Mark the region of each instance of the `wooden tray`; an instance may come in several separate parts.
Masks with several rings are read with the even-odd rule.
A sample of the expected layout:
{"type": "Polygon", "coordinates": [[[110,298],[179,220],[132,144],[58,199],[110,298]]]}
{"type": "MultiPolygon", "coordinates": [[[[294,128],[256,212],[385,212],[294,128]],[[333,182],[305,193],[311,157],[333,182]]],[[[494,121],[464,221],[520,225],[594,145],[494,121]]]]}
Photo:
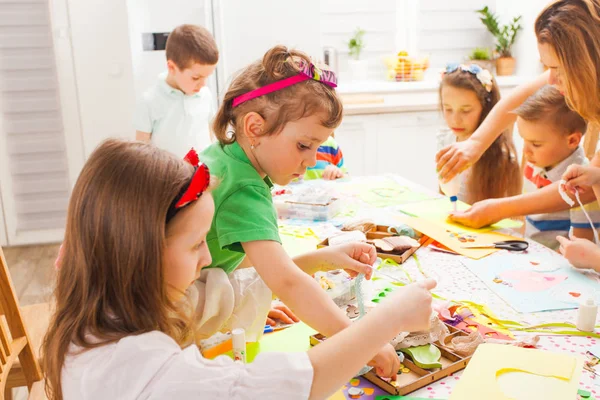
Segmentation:
{"type": "MultiPolygon", "coordinates": [[[[378,251],[377,254],[380,258],[384,259],[387,258],[391,259],[399,264],[403,263],[417,251],[423,245],[430,240],[427,236],[423,235],[419,241],[420,245],[413,247],[405,252],[401,255],[394,254],[378,251]]],[[[366,233],[367,240],[381,239],[387,237],[396,236],[393,234],[388,232],[388,226],[381,225],[377,225],[366,233]]],[[[317,248],[321,248],[329,245],[328,239],[326,239],[317,245],[317,248]]]]}
{"type": "MultiPolygon", "coordinates": [[[[440,360],[443,368],[439,368],[428,370],[423,369],[414,364],[407,355],[402,363],[411,372],[399,374],[395,382],[389,382],[381,378],[372,370],[365,374],[363,377],[392,395],[403,396],[415,391],[465,368],[471,359],[471,356],[465,357],[460,356],[442,347],[439,342],[435,342],[434,345],[440,349],[442,356],[440,360]]],[[[468,334],[450,325],[446,325],[449,329],[451,334],[447,336],[446,341],[450,341],[452,337],[459,336],[466,336],[468,334]]],[[[310,344],[313,346],[325,340],[327,338],[320,334],[316,334],[310,337],[310,344]]]]}

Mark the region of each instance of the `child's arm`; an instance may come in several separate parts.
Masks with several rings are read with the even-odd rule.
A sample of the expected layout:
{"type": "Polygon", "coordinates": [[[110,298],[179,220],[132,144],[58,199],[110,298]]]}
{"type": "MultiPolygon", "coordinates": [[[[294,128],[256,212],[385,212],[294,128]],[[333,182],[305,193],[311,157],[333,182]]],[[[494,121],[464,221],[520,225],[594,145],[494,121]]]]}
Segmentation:
{"type": "Polygon", "coordinates": [[[314,370],[310,399],[321,399],[326,398],[338,389],[376,353],[379,348],[391,340],[399,331],[418,331],[428,329],[431,312],[431,294],[427,291],[435,288],[435,281],[429,279],[419,283],[407,286],[398,290],[391,299],[384,302],[352,326],[307,351],[314,370]],[[403,312],[398,312],[400,304],[403,312]]]}
{"type": "Polygon", "coordinates": [[[145,142],[149,142],[151,138],[151,133],[145,132],[140,131],[136,130],[136,140],[145,142]]]}
{"type": "MultiPolygon", "coordinates": [[[[344,313],[329,297],[314,279],[302,271],[287,254],[281,245],[277,242],[264,240],[262,241],[243,242],[242,247],[261,277],[272,291],[303,321],[324,335],[330,337],[348,327],[351,323],[344,313]]],[[[388,343],[376,354],[371,363],[381,376],[395,376],[399,363],[398,358],[392,346],[388,343]]],[[[345,268],[352,268],[351,264],[345,268]]]]}
{"type": "Polygon", "coordinates": [[[365,273],[366,279],[370,279],[372,274],[372,265],[376,262],[377,254],[375,248],[370,244],[362,242],[353,242],[336,246],[329,246],[321,249],[308,252],[293,258],[294,263],[307,274],[312,275],[318,271],[327,271],[341,269],[346,269],[350,275],[355,276],[360,272],[365,273]]]}
{"type": "Polygon", "coordinates": [[[437,153],[436,157],[439,176],[445,179],[450,179],[477,161],[485,151],[494,141],[507,127],[515,122],[516,115],[510,113],[521,104],[529,97],[548,82],[549,74],[549,70],[532,81],[519,86],[513,90],[509,95],[502,98],[493,108],[486,118],[469,139],[462,142],[458,142],[444,148],[437,153]]]}
{"type": "MultiPolygon", "coordinates": [[[[469,227],[478,228],[492,224],[506,218],[511,218],[533,214],[548,213],[565,210],[571,207],[563,200],[558,191],[558,181],[543,188],[530,193],[505,198],[484,200],[476,203],[469,209],[465,211],[459,211],[450,215],[449,218],[454,221],[469,227]]],[[[579,195],[583,204],[589,203],[595,200],[594,192],[589,191],[579,195]]]]}
{"type": "Polygon", "coordinates": [[[597,167],[600,157],[597,153],[592,160],[592,165],[588,165],[584,166],[575,164],[568,167],[562,177],[562,179],[566,181],[565,188],[573,193],[576,187],[580,194],[588,191],[587,188],[591,186],[597,200],[600,200],[600,168],[597,167]]]}
{"type": "Polygon", "coordinates": [[[350,321],[321,288],[315,280],[298,268],[279,243],[272,241],[255,241],[242,243],[243,249],[262,278],[275,295],[279,298],[297,314],[300,319],[326,336],[332,336],[350,325],[350,321]]]}
{"type": "Polygon", "coordinates": [[[560,245],[559,251],[571,264],[577,268],[588,269],[593,269],[598,272],[600,272],[600,250],[596,244],[588,240],[575,237],[572,240],[558,235],[557,240],[559,241],[560,245]]]}

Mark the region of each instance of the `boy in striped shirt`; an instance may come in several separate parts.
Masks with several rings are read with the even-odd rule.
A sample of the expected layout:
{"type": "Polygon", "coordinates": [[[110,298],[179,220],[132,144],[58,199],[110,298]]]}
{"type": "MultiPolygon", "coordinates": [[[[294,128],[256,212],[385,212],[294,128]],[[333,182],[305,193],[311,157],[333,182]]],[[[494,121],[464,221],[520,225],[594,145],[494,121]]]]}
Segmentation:
{"type": "MultiPolygon", "coordinates": [[[[587,127],[586,121],[575,112],[569,109],[562,94],[553,86],[545,86],[529,98],[515,111],[519,133],[524,141],[523,154],[525,161],[523,191],[525,193],[540,189],[554,182],[560,181],[564,172],[572,164],[587,165],[588,161],[580,144],[583,135],[587,127]]],[[[571,227],[576,237],[593,240],[593,232],[581,208],[575,207],[570,210],[552,213],[531,215],[527,216],[526,235],[531,238],[553,249],[558,249],[557,236],[567,236],[571,227]]],[[[600,225],[600,210],[595,202],[585,206],[596,228],[600,225]]]]}
{"type": "Polygon", "coordinates": [[[317,151],[317,164],[313,167],[309,167],[304,175],[304,179],[317,179],[322,178],[328,180],[333,180],[345,177],[346,172],[343,155],[341,149],[332,135],[326,141],[321,144],[317,151]]]}

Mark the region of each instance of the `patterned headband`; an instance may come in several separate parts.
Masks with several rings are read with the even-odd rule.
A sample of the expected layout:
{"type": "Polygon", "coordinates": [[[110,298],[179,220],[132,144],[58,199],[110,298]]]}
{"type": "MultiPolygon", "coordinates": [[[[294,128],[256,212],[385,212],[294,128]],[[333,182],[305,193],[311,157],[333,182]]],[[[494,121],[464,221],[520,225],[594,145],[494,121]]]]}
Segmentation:
{"type": "Polygon", "coordinates": [[[473,64],[467,65],[466,64],[454,64],[448,64],[443,75],[451,73],[455,71],[460,68],[461,71],[468,72],[474,75],[484,87],[488,93],[492,91],[493,85],[493,78],[490,72],[486,69],[481,68],[479,65],[473,64]]]}
{"type": "Polygon", "coordinates": [[[233,106],[234,108],[245,102],[253,99],[285,88],[310,79],[323,83],[333,88],[337,87],[337,79],[334,72],[327,70],[323,70],[317,67],[312,63],[307,63],[303,61],[299,66],[300,70],[298,74],[272,83],[256,89],[236,97],[233,101],[233,106]]]}

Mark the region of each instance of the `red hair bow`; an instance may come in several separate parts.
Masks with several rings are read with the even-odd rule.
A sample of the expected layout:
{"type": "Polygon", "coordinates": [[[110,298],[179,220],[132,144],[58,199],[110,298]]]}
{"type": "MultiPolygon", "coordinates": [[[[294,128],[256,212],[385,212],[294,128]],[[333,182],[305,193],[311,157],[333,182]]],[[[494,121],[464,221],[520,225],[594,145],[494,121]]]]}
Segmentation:
{"type": "Polygon", "coordinates": [[[183,159],[195,167],[195,172],[188,186],[185,191],[178,200],[175,205],[175,209],[179,209],[192,202],[198,199],[208,187],[210,182],[210,173],[208,168],[205,163],[200,163],[197,152],[192,148],[183,159]]]}

